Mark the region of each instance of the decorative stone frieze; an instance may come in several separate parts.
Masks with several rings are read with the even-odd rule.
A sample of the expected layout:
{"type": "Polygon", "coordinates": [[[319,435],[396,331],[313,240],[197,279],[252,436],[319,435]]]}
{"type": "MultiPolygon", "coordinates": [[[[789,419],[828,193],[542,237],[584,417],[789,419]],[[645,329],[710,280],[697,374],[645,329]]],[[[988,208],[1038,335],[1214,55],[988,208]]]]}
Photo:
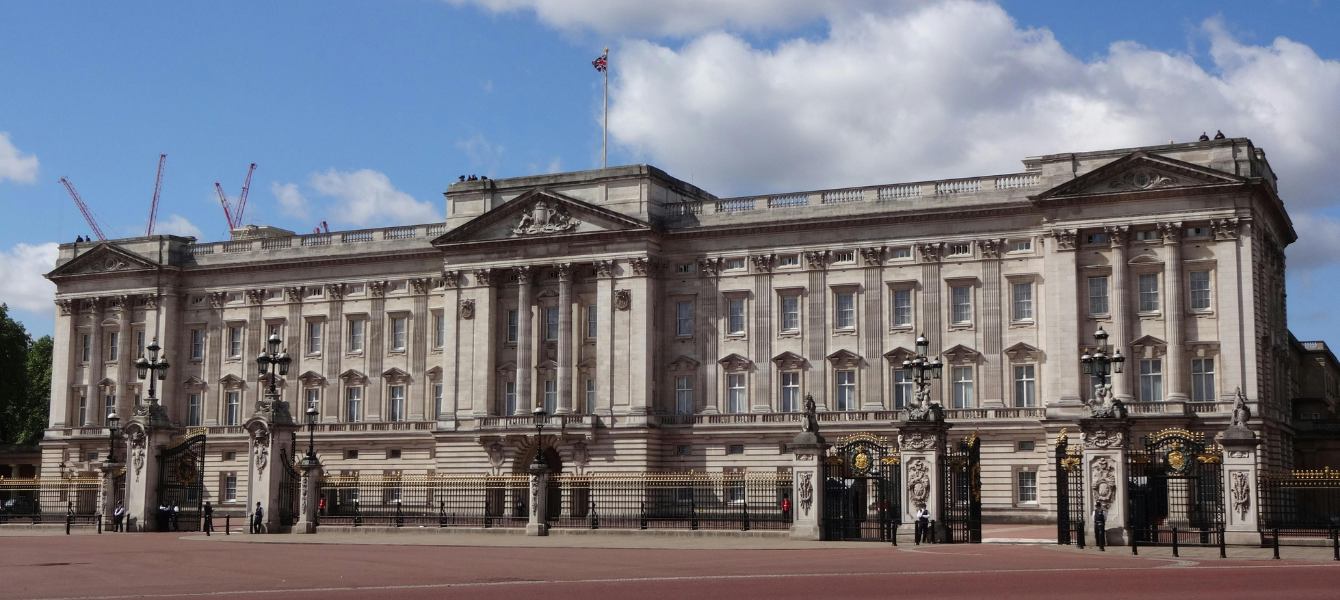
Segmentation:
{"type": "Polygon", "coordinates": [[[459,305],[459,314],[462,319],[469,320],[473,319],[475,314],[475,301],[472,299],[462,299],[459,305]]]}
{"type": "Polygon", "coordinates": [[[1076,249],[1076,242],[1078,234],[1078,230],[1074,229],[1053,229],[1051,235],[1056,241],[1058,251],[1072,251],[1076,249]]]}

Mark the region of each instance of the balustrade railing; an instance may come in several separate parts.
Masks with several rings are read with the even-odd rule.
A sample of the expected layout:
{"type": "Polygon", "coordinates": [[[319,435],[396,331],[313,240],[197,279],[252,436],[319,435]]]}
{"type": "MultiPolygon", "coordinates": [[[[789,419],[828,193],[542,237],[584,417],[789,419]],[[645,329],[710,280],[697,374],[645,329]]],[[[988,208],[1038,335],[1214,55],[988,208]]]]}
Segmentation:
{"type": "Polygon", "coordinates": [[[789,194],[787,195],[772,196],[768,198],[768,208],[780,208],[804,206],[809,204],[809,194],[789,194]]]}

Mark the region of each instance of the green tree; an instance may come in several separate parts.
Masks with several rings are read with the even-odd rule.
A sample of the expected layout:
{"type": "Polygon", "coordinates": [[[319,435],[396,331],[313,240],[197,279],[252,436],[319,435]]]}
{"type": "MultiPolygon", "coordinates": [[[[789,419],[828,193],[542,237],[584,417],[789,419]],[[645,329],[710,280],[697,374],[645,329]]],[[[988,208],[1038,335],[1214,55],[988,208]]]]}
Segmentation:
{"type": "Polygon", "coordinates": [[[40,441],[49,420],[51,384],[54,343],[53,338],[48,335],[36,340],[29,346],[27,360],[28,389],[27,404],[18,416],[19,432],[14,443],[26,445],[35,444],[40,441]]]}
{"type": "Polygon", "coordinates": [[[0,303],[0,443],[15,444],[21,430],[26,407],[29,401],[28,360],[28,350],[31,343],[31,338],[22,324],[8,317],[8,306],[0,303]]]}

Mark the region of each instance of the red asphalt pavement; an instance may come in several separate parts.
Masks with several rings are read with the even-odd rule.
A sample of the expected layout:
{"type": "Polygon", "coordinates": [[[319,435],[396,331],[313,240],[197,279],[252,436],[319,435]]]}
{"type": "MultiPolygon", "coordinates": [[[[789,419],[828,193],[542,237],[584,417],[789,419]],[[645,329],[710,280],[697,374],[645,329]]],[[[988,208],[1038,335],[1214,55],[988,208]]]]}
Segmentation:
{"type": "Polygon", "coordinates": [[[543,548],[243,543],[188,540],[164,533],[35,537],[0,537],[0,598],[162,598],[195,597],[315,599],[526,598],[564,599],[617,598],[709,598],[826,599],[830,598],[1113,599],[1340,599],[1340,563],[1132,557],[1122,547],[1102,555],[1031,545],[887,546],[793,550],[730,550],[543,548]]]}

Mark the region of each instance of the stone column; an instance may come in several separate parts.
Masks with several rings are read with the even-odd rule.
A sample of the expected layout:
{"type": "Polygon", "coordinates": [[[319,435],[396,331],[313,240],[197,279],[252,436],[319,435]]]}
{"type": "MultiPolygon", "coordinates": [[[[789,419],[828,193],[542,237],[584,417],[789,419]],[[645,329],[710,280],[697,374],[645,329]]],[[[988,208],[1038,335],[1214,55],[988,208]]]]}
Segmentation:
{"type": "Polygon", "coordinates": [[[915,532],[915,514],[923,504],[930,510],[930,518],[937,522],[936,539],[942,541],[947,539],[947,530],[943,525],[943,516],[946,506],[943,492],[941,468],[946,447],[947,430],[952,426],[942,421],[903,421],[899,426],[898,442],[900,451],[903,486],[901,504],[903,513],[901,531],[910,535],[915,532]]]}
{"type": "Polygon", "coordinates": [[[516,267],[519,285],[517,360],[517,400],[514,414],[518,416],[529,415],[535,405],[532,393],[532,382],[534,370],[533,349],[535,337],[532,333],[533,316],[532,312],[533,295],[531,285],[533,269],[529,264],[516,267]]]}
{"type": "Polygon", "coordinates": [[[1188,400],[1184,378],[1185,335],[1184,316],[1186,311],[1185,302],[1184,279],[1182,275],[1181,244],[1182,222],[1160,224],[1167,253],[1167,260],[1164,273],[1164,279],[1167,295],[1164,305],[1167,340],[1167,352],[1165,358],[1165,400],[1184,402],[1188,400]]]}
{"type": "Polygon", "coordinates": [[[1008,364],[1008,357],[1003,355],[1003,323],[1010,320],[1013,307],[1012,288],[1006,287],[1003,295],[1000,257],[1005,240],[988,239],[976,241],[982,257],[982,321],[983,325],[982,356],[987,361],[981,370],[983,374],[979,407],[1003,407],[1010,403],[1006,400],[1011,396],[1002,383],[1009,380],[1002,371],[1008,364]]]}
{"type": "Polygon", "coordinates": [[[822,539],[822,528],[824,509],[824,488],[823,463],[826,452],[830,445],[817,433],[803,432],[795,437],[792,444],[793,458],[793,489],[791,539],[818,540],[822,539]]]}
{"type": "MultiPolygon", "coordinates": [[[[134,394],[139,382],[133,364],[138,357],[135,353],[133,319],[134,302],[137,296],[120,294],[117,298],[118,312],[118,334],[117,362],[115,378],[117,385],[115,410],[118,415],[131,414],[134,403],[134,394]]],[[[146,329],[146,336],[150,335],[146,329]]],[[[169,397],[164,395],[164,399],[169,397]]]]}
{"type": "Polygon", "coordinates": [[[102,298],[94,298],[89,300],[92,306],[90,338],[90,358],[86,366],[86,379],[88,398],[88,405],[83,426],[92,426],[103,422],[105,411],[104,389],[97,383],[104,378],[105,369],[103,363],[103,343],[102,324],[105,315],[104,308],[106,300],[102,298]]]}
{"type": "MultiPolygon", "coordinates": [[[[325,284],[325,295],[328,301],[328,310],[325,328],[324,348],[322,359],[324,368],[326,387],[323,391],[322,413],[321,418],[326,423],[339,422],[341,407],[344,401],[342,388],[339,384],[341,358],[344,348],[344,337],[343,296],[346,284],[325,284]]],[[[288,300],[292,302],[302,301],[303,288],[290,288],[288,300]]]]}
{"type": "Polygon", "coordinates": [[[369,317],[365,326],[365,362],[370,383],[363,387],[363,420],[372,422],[381,421],[385,412],[382,401],[382,393],[384,386],[381,378],[386,354],[388,331],[386,324],[385,297],[387,281],[368,281],[366,286],[371,298],[369,317]]]}
{"type": "Polygon", "coordinates": [[[1081,304],[1088,301],[1087,282],[1078,277],[1078,265],[1076,248],[1078,231],[1074,229],[1058,229],[1051,232],[1051,246],[1044,270],[1046,292],[1045,307],[1049,322],[1045,332],[1049,376],[1040,381],[1042,397],[1049,399],[1046,406],[1047,418],[1071,418],[1079,416],[1081,405],[1080,390],[1088,384],[1082,381],[1079,360],[1083,345],[1080,338],[1081,304]]]}
{"type": "MultiPolygon", "coordinates": [[[[944,243],[917,244],[921,273],[922,298],[917,313],[921,323],[920,330],[928,340],[927,356],[935,357],[943,348],[943,324],[941,298],[942,287],[940,258],[944,243]]],[[[941,402],[941,385],[932,384],[930,388],[932,402],[941,402]]]]}
{"type": "Polygon", "coordinates": [[[572,281],[574,273],[572,265],[567,263],[556,265],[559,281],[559,297],[558,301],[559,323],[557,358],[558,396],[556,414],[569,414],[573,412],[572,400],[573,370],[573,354],[572,281]]]}
{"type": "Polygon", "coordinates": [[[884,251],[884,247],[860,248],[860,254],[864,264],[863,272],[864,286],[862,292],[864,313],[861,317],[862,346],[866,362],[861,390],[862,399],[861,410],[866,411],[884,410],[885,377],[888,370],[885,361],[880,360],[883,351],[883,345],[886,328],[885,319],[886,314],[883,302],[884,283],[882,270],[884,251]]]}
{"type": "MultiPolygon", "coordinates": [[[[805,394],[813,396],[816,400],[818,411],[822,412],[834,409],[829,400],[831,395],[827,382],[827,365],[822,364],[827,355],[828,341],[832,336],[827,324],[828,308],[827,300],[829,292],[826,282],[826,269],[829,251],[807,251],[804,256],[808,269],[808,280],[806,294],[808,300],[805,315],[806,327],[804,337],[808,359],[814,366],[803,379],[806,383],[805,394]]],[[[769,362],[770,357],[756,357],[756,362],[769,362]]]]}
{"type": "MultiPolygon", "coordinates": [[[[1112,351],[1121,350],[1124,356],[1130,358],[1131,327],[1128,315],[1131,301],[1130,286],[1127,275],[1129,226],[1114,226],[1105,228],[1111,244],[1112,254],[1111,292],[1109,299],[1109,310],[1113,325],[1110,334],[1110,344],[1112,351]]],[[[1136,368],[1127,370],[1122,373],[1111,373],[1114,396],[1125,404],[1133,400],[1132,389],[1130,383],[1132,374],[1138,372],[1138,364],[1133,364],[1136,368]]],[[[1081,383],[1087,390],[1087,382],[1081,383]]]]}
{"type": "Polygon", "coordinates": [[[547,465],[543,463],[533,463],[529,467],[530,478],[529,489],[530,498],[529,507],[529,519],[526,529],[526,536],[548,536],[548,527],[546,518],[547,490],[547,465]]]}
{"type": "Polygon", "coordinates": [[[600,260],[595,263],[597,275],[597,310],[598,316],[596,349],[597,411],[612,418],[613,404],[613,362],[614,342],[613,311],[614,278],[615,263],[611,260],[600,260]]]}
{"type": "Polygon", "coordinates": [[[58,311],[54,319],[53,356],[51,375],[51,400],[48,426],[52,428],[60,428],[68,426],[77,426],[77,400],[73,398],[72,389],[76,381],[76,367],[79,361],[74,352],[81,352],[78,327],[79,315],[79,301],[67,299],[56,299],[58,311]]]}
{"type": "Polygon", "coordinates": [[[773,323],[772,254],[750,255],[754,270],[754,308],[751,321],[750,344],[753,348],[756,372],[754,372],[748,411],[758,413],[768,413],[780,410],[780,407],[774,407],[771,391],[773,386],[772,341],[774,336],[772,327],[773,323]]]}
{"type": "Polygon", "coordinates": [[[133,417],[125,427],[127,479],[126,490],[126,531],[152,531],[156,529],[157,491],[159,476],[158,455],[177,430],[171,427],[160,405],[154,404],[147,407],[155,409],[133,417]]]}
{"type": "Polygon", "coordinates": [[[1080,419],[1083,442],[1083,463],[1085,488],[1084,507],[1086,530],[1098,535],[1106,535],[1106,545],[1124,545],[1129,544],[1127,526],[1127,444],[1132,423],[1127,419],[1099,418],[1080,419]],[[1102,502],[1106,510],[1106,532],[1095,532],[1092,515],[1096,502],[1102,502]]]}
{"type": "Polygon", "coordinates": [[[1225,544],[1258,545],[1261,541],[1258,526],[1258,508],[1252,500],[1259,499],[1258,486],[1257,449],[1260,442],[1254,432],[1242,425],[1233,425],[1218,436],[1218,441],[1223,447],[1223,495],[1225,506],[1225,544]]]}
{"type": "Polygon", "coordinates": [[[719,291],[719,277],[721,260],[717,257],[699,260],[699,269],[703,282],[701,287],[702,293],[698,298],[694,333],[702,358],[699,379],[701,414],[720,414],[719,397],[717,393],[719,374],[718,360],[721,338],[718,334],[720,329],[718,317],[721,299],[719,291]]]}
{"type": "Polygon", "coordinates": [[[323,468],[319,461],[307,457],[298,465],[302,473],[300,485],[299,516],[296,525],[292,528],[292,533],[301,534],[311,534],[316,532],[318,503],[320,496],[320,481],[323,474],[323,468]]]}
{"type": "Polygon", "coordinates": [[[454,321],[448,322],[456,327],[455,355],[448,362],[455,361],[458,396],[457,407],[459,417],[478,417],[501,414],[504,409],[497,394],[497,349],[505,338],[506,316],[498,301],[498,281],[501,271],[490,268],[481,268],[473,270],[474,288],[458,292],[459,302],[449,304],[447,308],[455,307],[454,321]],[[499,328],[504,332],[501,336],[499,328]]]}
{"type": "Polygon", "coordinates": [[[408,369],[414,378],[413,393],[406,392],[407,414],[409,421],[424,421],[426,415],[431,415],[431,420],[437,420],[436,407],[431,406],[433,401],[431,391],[433,384],[425,374],[427,370],[427,355],[434,342],[435,330],[429,330],[433,316],[428,309],[428,295],[432,285],[428,278],[414,278],[409,280],[409,288],[413,292],[410,324],[413,330],[409,332],[408,349],[408,369]]]}

